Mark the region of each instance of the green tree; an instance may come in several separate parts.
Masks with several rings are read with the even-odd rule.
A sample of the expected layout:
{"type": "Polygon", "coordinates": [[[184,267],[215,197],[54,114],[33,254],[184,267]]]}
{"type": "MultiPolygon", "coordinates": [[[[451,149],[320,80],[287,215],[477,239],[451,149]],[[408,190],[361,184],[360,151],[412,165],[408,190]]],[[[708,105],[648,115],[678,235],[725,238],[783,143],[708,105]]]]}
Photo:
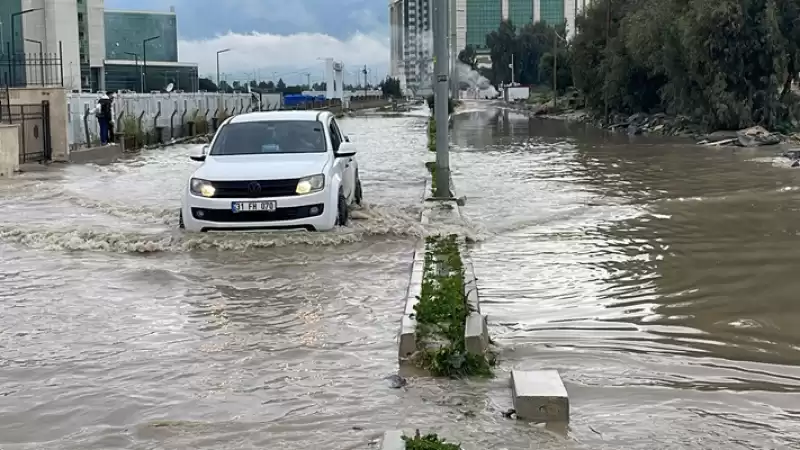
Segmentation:
{"type": "MultiPolygon", "coordinates": [[[[427,107],[428,106],[431,113],[431,117],[435,115],[435,96],[432,94],[426,98],[427,107]]],[[[453,98],[448,98],[448,114],[452,114],[455,110],[456,102],[453,98]]]]}
{"type": "Polygon", "coordinates": [[[403,95],[400,84],[400,80],[396,78],[388,77],[379,83],[379,86],[382,92],[385,97],[398,98],[402,97],[403,95]]]}
{"type": "Polygon", "coordinates": [[[283,92],[285,91],[287,86],[286,85],[284,81],[280,78],[277,83],[276,86],[276,90],[279,92],[283,92]]]}
{"type": "Polygon", "coordinates": [[[218,89],[216,84],[212,80],[208,78],[198,78],[198,86],[199,90],[210,92],[217,92],[218,89]]]}
{"type": "Polygon", "coordinates": [[[492,76],[488,79],[495,85],[503,83],[507,83],[511,81],[511,71],[512,55],[517,51],[516,40],[516,29],[510,20],[505,20],[500,23],[498,30],[493,31],[486,36],[486,45],[489,50],[492,63],[492,76]]]}
{"type": "Polygon", "coordinates": [[[464,49],[459,52],[458,57],[458,61],[468,66],[473,70],[477,70],[477,54],[475,50],[472,45],[467,45],[464,49]]]}
{"type": "Polygon", "coordinates": [[[724,129],[737,128],[758,124],[773,128],[785,126],[795,115],[797,99],[790,88],[796,74],[800,32],[796,23],[800,7],[800,0],[716,0],[712,2],[697,0],[614,0],[611,4],[611,22],[606,43],[606,2],[595,2],[576,22],[576,35],[569,48],[574,84],[584,95],[588,107],[599,111],[607,105],[609,111],[626,113],[660,111],[688,116],[708,128],[724,129]]]}
{"type": "MultiPolygon", "coordinates": [[[[556,79],[556,87],[558,92],[562,93],[567,89],[573,86],[572,70],[570,66],[569,54],[566,49],[559,49],[557,54],[556,65],[557,74],[556,79]]],[[[552,87],[553,81],[553,66],[554,60],[552,51],[542,54],[538,66],[539,73],[538,76],[542,83],[552,87]]]]}

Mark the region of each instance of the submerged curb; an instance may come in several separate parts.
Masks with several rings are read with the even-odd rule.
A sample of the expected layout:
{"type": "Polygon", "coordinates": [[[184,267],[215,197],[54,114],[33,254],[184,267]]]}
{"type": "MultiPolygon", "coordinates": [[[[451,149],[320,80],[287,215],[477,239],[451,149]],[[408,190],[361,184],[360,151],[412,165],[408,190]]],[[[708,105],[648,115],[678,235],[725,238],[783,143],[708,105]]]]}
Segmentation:
{"type": "MultiPolygon", "coordinates": [[[[481,355],[486,354],[489,348],[488,318],[481,313],[479,293],[474,268],[466,244],[466,239],[461,235],[459,248],[460,256],[464,266],[464,296],[471,312],[465,320],[465,331],[464,335],[466,347],[469,353],[481,355]]],[[[407,361],[418,349],[418,343],[416,338],[417,324],[415,316],[415,307],[419,301],[419,297],[422,291],[426,250],[425,243],[425,236],[418,241],[414,251],[411,270],[409,276],[409,283],[406,293],[398,340],[398,358],[400,362],[407,361]]],[[[450,188],[454,198],[442,199],[430,198],[430,191],[431,183],[427,178],[424,183],[423,198],[423,208],[420,218],[422,226],[430,224],[434,211],[442,205],[449,205],[449,212],[459,220],[462,216],[459,202],[455,198],[455,188],[450,188]]],[[[451,178],[450,187],[454,186],[451,178]]]]}
{"type": "MultiPolygon", "coordinates": [[[[509,384],[515,414],[518,419],[534,422],[556,422],[565,423],[569,421],[569,400],[566,388],[557,370],[529,370],[511,369],[509,384]]],[[[464,344],[468,353],[486,356],[491,342],[488,330],[488,318],[481,309],[480,292],[474,268],[464,236],[460,236],[459,250],[464,272],[464,297],[470,311],[466,318],[464,332],[464,344]]],[[[401,364],[408,361],[419,349],[420,342],[417,342],[417,321],[415,315],[415,307],[419,302],[425,275],[426,240],[424,235],[417,243],[413,253],[413,259],[406,293],[398,338],[398,359],[401,364]]],[[[426,177],[422,198],[423,204],[420,220],[423,226],[438,222],[444,212],[452,218],[461,219],[461,201],[457,200],[451,179],[450,185],[452,198],[438,199],[430,197],[431,180],[426,177]]],[[[402,431],[393,430],[385,432],[380,449],[405,449],[402,431]]]]}

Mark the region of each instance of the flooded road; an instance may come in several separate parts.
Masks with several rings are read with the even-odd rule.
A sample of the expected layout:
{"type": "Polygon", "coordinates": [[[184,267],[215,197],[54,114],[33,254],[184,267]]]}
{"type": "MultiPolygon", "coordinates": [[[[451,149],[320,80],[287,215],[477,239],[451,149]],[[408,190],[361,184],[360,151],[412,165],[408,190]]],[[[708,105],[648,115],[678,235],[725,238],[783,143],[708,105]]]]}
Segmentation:
{"type": "Polygon", "coordinates": [[[800,448],[800,305],[800,278],[793,272],[800,257],[800,172],[774,167],[771,156],[775,151],[703,149],[676,142],[618,137],[607,139],[578,125],[534,120],[509,112],[459,115],[455,127],[455,182],[469,198],[466,211],[487,225],[491,237],[474,248],[475,267],[495,338],[504,349],[502,367],[559,368],[572,400],[571,436],[585,448],[761,449],[800,448]]]}
{"type": "Polygon", "coordinates": [[[193,167],[186,147],[152,151],[127,162],[104,166],[72,166],[0,183],[0,326],[0,449],[363,449],[386,429],[420,427],[462,441],[465,449],[776,449],[800,447],[800,329],[791,326],[800,321],[799,281],[791,271],[798,252],[798,172],[772,166],[768,153],[699,149],[680,142],[613,139],[562,123],[532,121],[516,114],[486,110],[457,115],[454,123],[452,161],[456,186],[469,199],[464,210],[473,224],[473,255],[492,335],[501,347],[499,377],[488,381],[410,380],[408,390],[391,390],[382,378],[396,370],[396,336],[415,240],[422,232],[418,219],[426,150],[425,117],[345,119],[341,127],[357,143],[367,205],[349,228],[333,233],[188,235],[176,229],[179,192],[193,167]],[[514,367],[559,369],[571,395],[572,420],[567,441],[543,429],[504,419],[498,412],[510,407],[507,371],[514,367]]]}

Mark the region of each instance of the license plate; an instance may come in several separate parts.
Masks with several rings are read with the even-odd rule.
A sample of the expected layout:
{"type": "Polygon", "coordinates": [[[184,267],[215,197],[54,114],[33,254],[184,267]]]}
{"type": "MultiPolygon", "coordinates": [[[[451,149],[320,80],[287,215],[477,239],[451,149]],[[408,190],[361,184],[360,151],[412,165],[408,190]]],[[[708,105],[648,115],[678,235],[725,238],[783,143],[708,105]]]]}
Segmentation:
{"type": "Polygon", "coordinates": [[[248,212],[274,212],[277,206],[275,201],[260,201],[256,202],[232,202],[231,209],[233,213],[248,212]]]}

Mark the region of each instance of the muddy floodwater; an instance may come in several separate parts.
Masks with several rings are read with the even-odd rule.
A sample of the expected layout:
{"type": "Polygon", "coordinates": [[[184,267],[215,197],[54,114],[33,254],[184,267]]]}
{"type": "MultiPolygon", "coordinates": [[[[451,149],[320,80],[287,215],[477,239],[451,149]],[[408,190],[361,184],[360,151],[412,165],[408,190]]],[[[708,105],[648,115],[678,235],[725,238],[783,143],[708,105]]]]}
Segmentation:
{"type": "Polygon", "coordinates": [[[352,225],[332,233],[254,233],[189,235],[176,229],[180,190],[194,167],[187,146],[151,151],[125,162],[101,166],[74,164],[0,182],[0,449],[368,449],[385,429],[417,427],[442,433],[470,449],[800,449],[800,263],[800,173],[774,163],[771,151],[697,148],[681,141],[606,136],[581,126],[541,121],[475,104],[454,118],[452,166],[458,194],[467,196],[466,223],[457,228],[476,240],[471,251],[491,332],[500,349],[498,376],[494,380],[453,381],[411,377],[406,390],[392,390],[383,378],[396,371],[396,338],[414,244],[424,231],[418,223],[427,156],[425,114],[344,119],[341,126],[357,145],[367,206],[355,211],[352,225]],[[500,412],[510,407],[508,372],[512,368],[559,368],[570,395],[572,420],[565,439],[554,429],[505,420],[500,412]]]}

